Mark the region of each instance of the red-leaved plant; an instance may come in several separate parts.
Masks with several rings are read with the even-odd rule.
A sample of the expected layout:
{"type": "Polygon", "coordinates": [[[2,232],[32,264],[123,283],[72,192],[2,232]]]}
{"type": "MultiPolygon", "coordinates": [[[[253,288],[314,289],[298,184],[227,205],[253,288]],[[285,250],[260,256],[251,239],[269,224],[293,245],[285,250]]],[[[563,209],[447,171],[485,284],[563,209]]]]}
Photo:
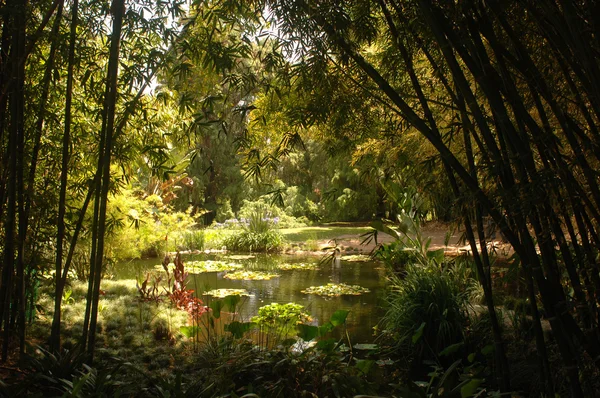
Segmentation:
{"type": "Polygon", "coordinates": [[[167,254],[162,264],[167,274],[167,284],[171,290],[166,290],[167,295],[171,300],[172,303],[178,308],[187,311],[192,317],[197,317],[208,311],[208,307],[204,306],[200,298],[194,296],[194,290],[188,289],[186,287],[186,281],[188,274],[185,270],[184,265],[179,252],[177,252],[174,262],[175,266],[172,277],[168,267],[170,259],[167,254]]]}
{"type": "Polygon", "coordinates": [[[147,273],[145,280],[140,284],[136,279],[136,286],[141,297],[141,301],[151,301],[158,302],[162,300],[162,294],[159,289],[159,285],[162,280],[162,276],[157,275],[153,275],[153,279],[151,284],[149,284],[150,280],[150,273],[147,273]]]}

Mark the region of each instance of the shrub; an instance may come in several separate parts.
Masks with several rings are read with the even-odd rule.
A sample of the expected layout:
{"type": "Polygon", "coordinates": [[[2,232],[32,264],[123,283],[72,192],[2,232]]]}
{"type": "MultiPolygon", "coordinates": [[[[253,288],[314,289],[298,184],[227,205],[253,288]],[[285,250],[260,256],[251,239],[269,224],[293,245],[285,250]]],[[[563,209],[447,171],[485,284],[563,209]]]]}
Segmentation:
{"type": "Polygon", "coordinates": [[[277,303],[273,303],[259,308],[258,315],[252,318],[252,322],[254,322],[265,331],[284,337],[295,334],[297,324],[308,322],[312,319],[304,310],[304,306],[294,303],[289,303],[283,304],[277,303]]]}
{"type": "Polygon", "coordinates": [[[378,247],[374,254],[374,258],[381,260],[392,272],[402,272],[408,264],[414,264],[418,262],[416,252],[413,250],[405,248],[403,243],[396,241],[387,244],[383,244],[378,247]]]}
{"type": "Polygon", "coordinates": [[[289,214],[279,207],[271,203],[269,199],[265,197],[262,197],[254,201],[243,200],[242,205],[238,213],[238,220],[247,220],[251,218],[253,214],[257,212],[257,211],[262,213],[264,218],[267,218],[273,220],[277,219],[276,226],[279,228],[292,228],[306,226],[306,223],[301,221],[292,215],[289,214]]]}
{"type": "Polygon", "coordinates": [[[266,211],[263,209],[258,209],[249,214],[246,225],[243,226],[243,230],[239,233],[229,236],[224,239],[224,244],[229,250],[238,251],[254,251],[271,252],[280,250],[283,244],[283,238],[281,234],[274,229],[274,223],[266,217],[266,211]]]}
{"type": "Polygon", "coordinates": [[[228,236],[223,239],[223,245],[229,250],[247,252],[272,252],[279,251],[283,245],[283,236],[278,232],[273,230],[262,233],[256,233],[244,230],[239,233],[228,236]]]}
{"type": "Polygon", "coordinates": [[[145,257],[156,257],[167,251],[173,251],[177,249],[177,244],[184,239],[179,235],[179,231],[189,230],[196,225],[196,217],[191,215],[191,208],[185,212],[175,212],[167,205],[163,204],[162,199],[156,195],[147,196],[144,200],[131,190],[123,190],[109,201],[108,215],[111,227],[107,237],[107,244],[110,257],[114,259],[127,259],[145,257]]]}
{"type": "Polygon", "coordinates": [[[467,324],[467,316],[468,294],[461,289],[461,284],[455,282],[450,273],[435,266],[408,265],[403,280],[395,276],[391,277],[392,288],[387,298],[389,307],[382,321],[388,336],[392,336],[396,347],[402,349],[413,349],[417,356],[423,357],[437,354],[445,347],[463,340],[463,331],[467,324]]]}
{"type": "Polygon", "coordinates": [[[312,221],[319,221],[320,217],[319,213],[320,211],[319,206],[305,196],[300,193],[297,186],[293,186],[286,189],[284,202],[285,206],[285,213],[298,219],[305,218],[312,221]]]}
{"type": "Polygon", "coordinates": [[[323,219],[327,221],[361,221],[371,219],[377,210],[377,195],[373,192],[366,192],[358,191],[348,188],[344,188],[338,195],[337,191],[330,194],[330,200],[326,202],[324,210],[323,219]]]}
{"type": "Polygon", "coordinates": [[[205,246],[205,234],[204,230],[187,230],[182,232],[180,236],[182,241],[181,246],[184,250],[191,250],[189,251],[198,250],[204,250],[205,246]]]}
{"type": "Polygon", "coordinates": [[[230,200],[225,200],[223,203],[218,206],[215,217],[215,221],[219,223],[222,223],[229,219],[233,219],[235,216],[231,206],[230,200]]]}

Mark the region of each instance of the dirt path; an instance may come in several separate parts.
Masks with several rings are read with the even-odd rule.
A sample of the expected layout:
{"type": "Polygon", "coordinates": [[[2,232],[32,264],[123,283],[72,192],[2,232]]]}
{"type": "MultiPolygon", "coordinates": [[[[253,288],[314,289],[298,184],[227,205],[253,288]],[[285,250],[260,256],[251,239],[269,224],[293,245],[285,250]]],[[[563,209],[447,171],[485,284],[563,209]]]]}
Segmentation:
{"type": "MultiPolygon", "coordinates": [[[[441,223],[434,222],[423,225],[421,229],[423,240],[432,239],[428,250],[433,250],[444,249],[447,255],[457,255],[462,253],[471,251],[470,246],[463,237],[464,231],[451,231],[451,226],[441,223]],[[445,245],[446,235],[450,230],[451,234],[447,246],[445,245]]],[[[338,246],[343,251],[365,253],[370,253],[376,247],[375,242],[360,245],[363,238],[358,235],[340,235],[335,239],[338,246]]],[[[499,253],[509,254],[510,246],[498,240],[493,240],[491,243],[495,245],[499,253]]],[[[378,243],[389,243],[394,240],[391,236],[381,233],[378,237],[378,243]]],[[[318,240],[319,247],[322,248],[332,246],[331,240],[318,240]]]]}

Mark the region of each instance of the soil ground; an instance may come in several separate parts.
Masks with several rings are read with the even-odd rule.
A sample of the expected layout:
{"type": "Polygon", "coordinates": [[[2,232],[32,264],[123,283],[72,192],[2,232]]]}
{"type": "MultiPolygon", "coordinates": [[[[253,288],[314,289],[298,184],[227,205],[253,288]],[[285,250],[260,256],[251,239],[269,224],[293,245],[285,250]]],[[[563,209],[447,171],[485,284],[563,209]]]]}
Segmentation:
{"type": "MultiPolygon", "coordinates": [[[[464,230],[456,230],[452,225],[436,222],[430,222],[421,227],[422,236],[424,240],[431,239],[429,250],[433,250],[444,249],[446,254],[452,256],[467,252],[471,252],[471,248],[464,236],[464,230]],[[447,247],[445,242],[447,233],[450,233],[447,247]]],[[[373,251],[377,246],[374,241],[367,243],[361,243],[364,239],[358,234],[346,234],[335,237],[335,241],[338,247],[343,251],[353,251],[367,254],[373,251]]],[[[499,238],[488,241],[488,245],[493,245],[499,254],[506,256],[510,254],[510,245],[499,240],[500,234],[496,232],[495,236],[499,238]]],[[[378,244],[385,243],[393,242],[394,238],[386,234],[380,233],[378,236],[378,244]]],[[[321,249],[332,246],[332,239],[321,239],[317,241],[318,245],[321,249]]],[[[353,224],[357,226],[364,226],[364,224],[353,224]]],[[[349,226],[352,224],[344,224],[344,226],[349,226]]]]}

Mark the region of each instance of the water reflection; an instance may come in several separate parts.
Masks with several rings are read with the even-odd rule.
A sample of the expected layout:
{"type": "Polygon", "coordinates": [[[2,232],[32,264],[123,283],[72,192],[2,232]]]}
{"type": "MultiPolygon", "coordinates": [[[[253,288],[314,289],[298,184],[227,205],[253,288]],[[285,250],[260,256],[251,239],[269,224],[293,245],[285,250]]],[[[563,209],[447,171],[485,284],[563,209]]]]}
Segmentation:
{"type": "MultiPolygon", "coordinates": [[[[244,300],[238,315],[244,320],[248,320],[257,313],[259,307],[275,302],[280,303],[295,302],[304,305],[316,324],[326,322],[337,309],[351,310],[347,322],[348,332],[354,342],[371,342],[373,329],[377,324],[382,315],[381,303],[385,282],[384,272],[376,262],[350,262],[338,259],[323,264],[316,270],[278,270],[277,265],[282,262],[291,263],[319,263],[319,257],[280,255],[263,255],[257,254],[255,258],[231,260],[222,255],[189,255],[183,261],[200,260],[220,260],[242,263],[245,270],[278,272],[281,277],[262,281],[244,281],[223,279],[224,272],[215,272],[191,275],[188,282],[188,288],[193,289],[207,301],[210,297],[202,296],[202,292],[214,289],[245,289],[252,295],[244,300]],[[328,283],[344,283],[368,288],[372,292],[358,296],[325,297],[303,294],[301,290],[313,286],[325,285],[328,283]]],[[[122,268],[117,276],[121,278],[139,278],[148,270],[161,261],[154,260],[135,261],[122,268]]]]}

